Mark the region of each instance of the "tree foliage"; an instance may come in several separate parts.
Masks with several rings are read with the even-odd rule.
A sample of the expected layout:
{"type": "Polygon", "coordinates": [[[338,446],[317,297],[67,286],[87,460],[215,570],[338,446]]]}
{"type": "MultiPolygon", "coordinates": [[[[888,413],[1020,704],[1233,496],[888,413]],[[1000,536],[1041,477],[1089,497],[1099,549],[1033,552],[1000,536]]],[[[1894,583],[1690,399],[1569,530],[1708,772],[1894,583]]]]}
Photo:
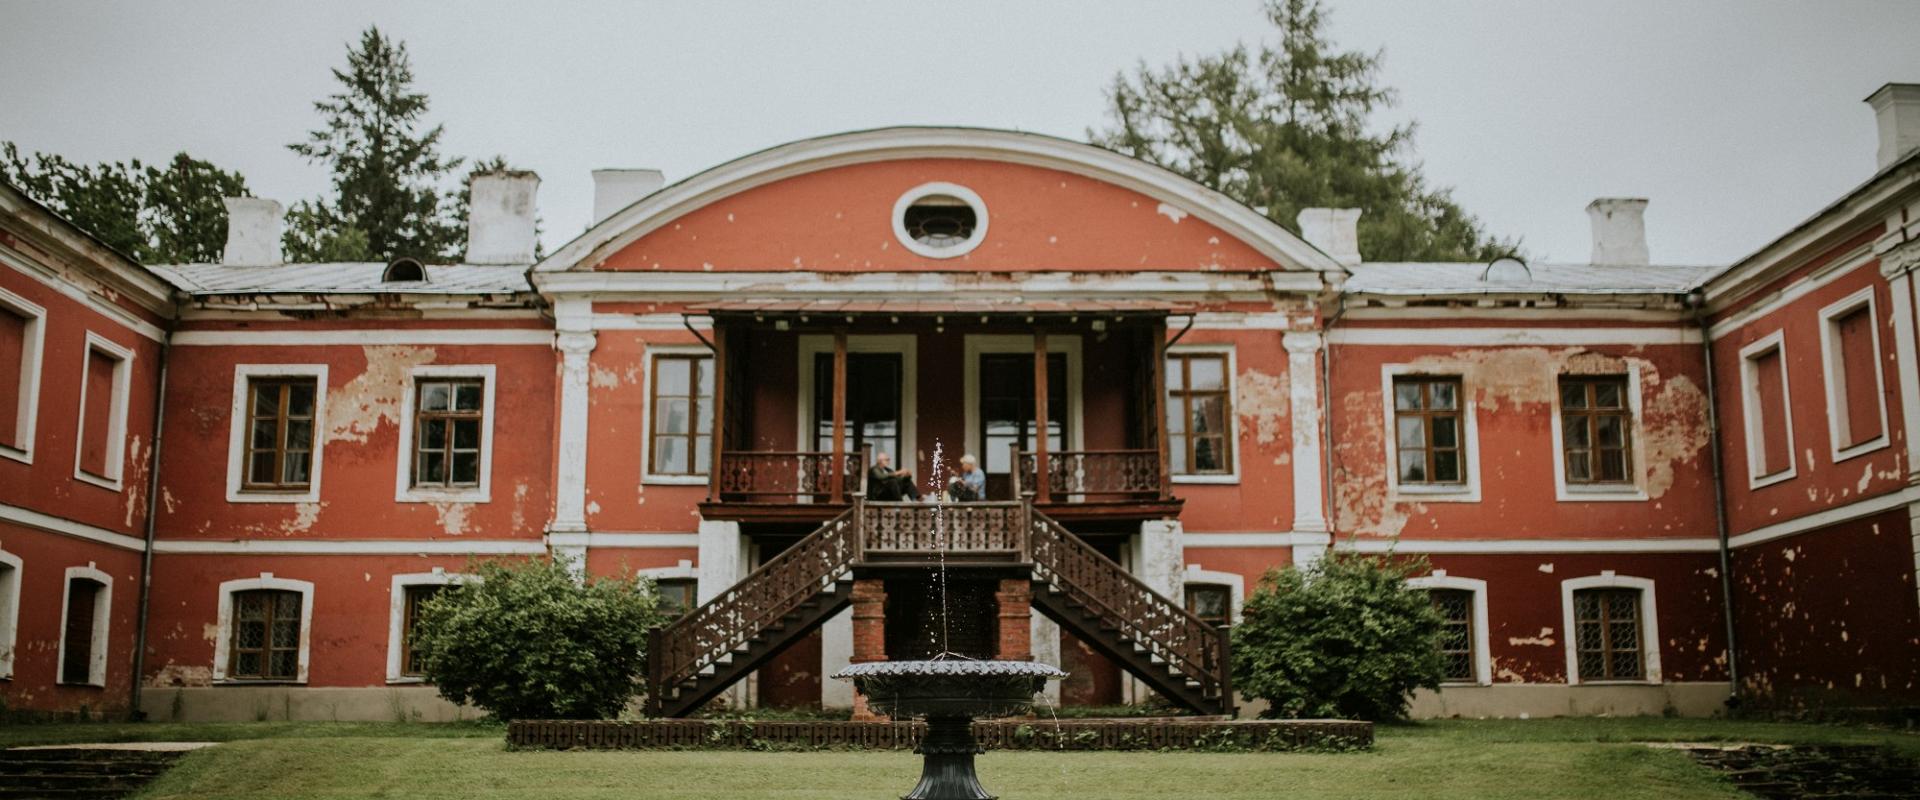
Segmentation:
{"type": "Polygon", "coordinates": [[[14,143],[0,144],[0,176],[23,192],[102,241],[141,262],[147,264],[218,262],[226,239],[226,214],[222,198],[249,194],[243,176],[181,152],[163,167],[146,165],[137,160],[79,165],[56,154],[38,153],[23,155],[14,143]]]}
{"type": "Polygon", "coordinates": [[[1487,260],[1512,253],[1516,244],[1490,238],[1475,219],[1453,201],[1448,190],[1428,185],[1417,164],[1405,160],[1415,129],[1411,124],[1374,134],[1367,125],[1373,110],[1392,106],[1395,92],[1378,84],[1381,54],[1338,50],[1327,34],[1327,13],[1318,0],[1270,0],[1266,15],[1279,32],[1279,41],[1250,50],[1244,45],[1216,55],[1185,58],[1157,71],[1141,64],[1132,76],[1118,75],[1109,91],[1110,126],[1087,134],[1094,143],[1162,166],[1246,203],[1297,234],[1297,213],[1305,207],[1363,208],[1358,233],[1361,251],[1371,260],[1487,260]]]}
{"type": "Polygon", "coordinates": [[[311,161],[329,166],[333,197],[302,201],[291,208],[285,246],[290,258],[303,261],[386,260],[403,256],[431,260],[457,260],[464,249],[466,230],[463,210],[438,185],[461,165],[463,159],[443,157],[438,150],[444,126],[425,127],[428,97],[414,88],[414,76],[406,45],[370,27],[347,53],[347,68],[332,70],[340,90],[315,103],[324,125],[288,148],[311,161]]]}
{"type": "Polygon", "coordinates": [[[535,559],[516,563],[487,562],[476,567],[473,579],[447,587],[421,606],[413,644],[423,659],[425,674],[444,698],[457,703],[473,703],[501,719],[590,719],[615,717],[639,691],[649,629],[663,621],[651,584],[631,578],[599,578],[578,582],[562,561],[535,559]]]}
{"type": "Polygon", "coordinates": [[[1352,718],[1370,720],[1400,719],[1406,715],[1411,693],[1418,688],[1439,688],[1444,665],[1437,646],[1442,622],[1425,592],[1405,588],[1405,579],[1427,571],[1423,560],[1335,551],[1305,569],[1290,567],[1269,572],[1245,605],[1243,620],[1233,631],[1233,678],[1239,692],[1269,702],[1266,718],[1352,718]]]}

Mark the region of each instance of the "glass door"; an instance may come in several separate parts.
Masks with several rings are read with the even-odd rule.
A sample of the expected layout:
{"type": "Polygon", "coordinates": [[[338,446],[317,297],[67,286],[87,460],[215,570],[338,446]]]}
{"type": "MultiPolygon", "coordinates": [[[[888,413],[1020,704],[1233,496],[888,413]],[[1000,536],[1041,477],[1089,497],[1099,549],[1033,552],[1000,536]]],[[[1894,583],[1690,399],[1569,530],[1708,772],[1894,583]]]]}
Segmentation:
{"type": "MultiPolygon", "coordinates": [[[[1035,418],[1033,356],[1026,354],[981,354],[978,383],[981,439],[978,457],[987,476],[988,499],[1013,500],[1011,485],[1011,448],[1017,446],[1023,451],[1033,451],[1038,440],[1038,428],[1035,418]]],[[[1047,445],[1050,451],[1063,450],[1069,437],[1068,421],[1066,360],[1064,354],[1053,353],[1048,356],[1048,404],[1047,445]]]]}

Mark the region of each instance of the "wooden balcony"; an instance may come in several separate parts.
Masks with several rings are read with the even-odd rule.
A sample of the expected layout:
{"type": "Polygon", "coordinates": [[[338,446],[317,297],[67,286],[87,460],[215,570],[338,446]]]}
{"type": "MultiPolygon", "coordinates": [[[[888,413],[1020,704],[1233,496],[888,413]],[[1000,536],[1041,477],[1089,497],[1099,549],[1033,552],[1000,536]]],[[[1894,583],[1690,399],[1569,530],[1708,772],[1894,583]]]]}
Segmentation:
{"type": "Polygon", "coordinates": [[[1026,452],[1015,448],[1012,453],[1014,492],[1056,518],[1069,519],[1113,518],[1135,518],[1144,519],[1177,517],[1182,501],[1173,497],[1163,452],[1151,449],[1058,451],[1054,452],[1026,452]]]}

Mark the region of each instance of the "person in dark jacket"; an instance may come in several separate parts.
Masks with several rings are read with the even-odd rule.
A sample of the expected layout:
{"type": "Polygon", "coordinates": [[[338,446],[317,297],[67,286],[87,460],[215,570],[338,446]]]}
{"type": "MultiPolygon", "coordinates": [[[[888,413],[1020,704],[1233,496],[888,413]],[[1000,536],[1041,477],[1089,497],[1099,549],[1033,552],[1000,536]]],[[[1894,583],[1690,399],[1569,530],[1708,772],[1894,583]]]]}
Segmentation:
{"type": "Polygon", "coordinates": [[[867,499],[875,501],[897,501],[905,499],[917,502],[921,500],[921,496],[911,472],[904,469],[897,470],[893,468],[890,454],[881,450],[874,457],[874,464],[867,472],[867,499]]]}

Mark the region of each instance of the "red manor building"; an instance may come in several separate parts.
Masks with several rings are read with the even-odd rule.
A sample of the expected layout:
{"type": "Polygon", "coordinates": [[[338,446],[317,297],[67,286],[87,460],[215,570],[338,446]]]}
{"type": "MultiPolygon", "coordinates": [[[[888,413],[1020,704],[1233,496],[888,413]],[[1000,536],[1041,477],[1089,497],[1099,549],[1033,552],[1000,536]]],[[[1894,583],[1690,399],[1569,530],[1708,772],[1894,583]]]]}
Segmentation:
{"type": "Polygon", "coordinates": [[[414,605],[484,559],[562,556],[590,575],[648,574],[687,612],[653,641],[650,710],[680,716],[705,703],[848,707],[857,699],[829,674],[849,662],[955,652],[1064,665],[1063,703],[1166,702],[1216,713],[1233,705],[1223,633],[1264,571],[1342,549],[1427,555],[1433,574],[1418,579],[1448,618],[1449,687],[1416,698],[1420,715],[1715,714],[1732,692],[1759,706],[1920,704],[1919,385],[1914,276],[1920,254],[1920,86],[1890,85],[1872,95],[1883,141],[1876,175],[1752,256],[1724,268],[1650,265],[1638,200],[1595,200],[1592,264],[1373,264],[1356,249],[1356,210],[1307,209],[1297,237],[1250,208],[1158,168],[1080,143],[994,130],[908,128],[849,133],[770,148],[666,186],[652,170],[597,172],[594,226],[550,256],[535,258],[535,176],[518,172],[475,179],[468,264],[281,264],[277,202],[233,199],[225,263],[144,267],[110,251],[9,188],[0,188],[0,689],[7,710],[196,719],[452,717],[461,714],[422,684],[407,644],[414,605]],[[900,500],[864,476],[883,453],[927,487],[971,453],[985,473],[986,501],[943,506],[900,500]],[[952,573],[943,590],[931,577],[941,549],[952,573]]]}

